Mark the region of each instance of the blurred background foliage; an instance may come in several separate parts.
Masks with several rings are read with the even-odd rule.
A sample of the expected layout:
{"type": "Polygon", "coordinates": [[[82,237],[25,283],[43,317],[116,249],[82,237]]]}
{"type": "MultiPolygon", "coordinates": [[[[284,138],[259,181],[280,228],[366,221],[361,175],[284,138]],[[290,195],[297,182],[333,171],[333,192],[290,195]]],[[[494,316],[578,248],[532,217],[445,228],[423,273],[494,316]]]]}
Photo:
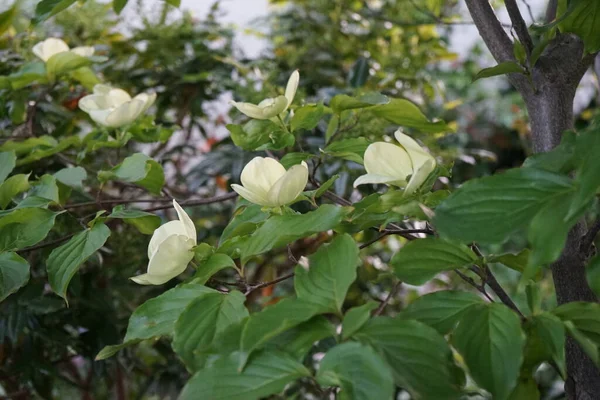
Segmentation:
{"type": "MultiPolygon", "coordinates": [[[[456,133],[418,134],[418,138],[438,156],[451,173],[437,185],[439,189],[520,164],[529,152],[527,118],[517,95],[500,80],[472,84],[472,78],[482,65],[482,53],[477,49],[461,60],[448,47],[454,26],[462,23],[456,1],[426,0],[272,0],[272,13],[259,23],[267,28],[268,50],[258,59],[249,59],[235,40],[235,28],[221,24],[218,17],[227,12],[227,4],[216,2],[207,17],[200,19],[187,12],[175,11],[169,4],[156,1],[153,14],[142,11],[143,0],[137,2],[139,20],[135,24],[115,14],[109,4],[88,0],[71,7],[43,24],[31,25],[32,9],[25,1],[7,25],[0,22],[0,75],[14,74],[27,62],[35,61],[30,47],[48,37],[62,37],[70,46],[91,45],[109,61],[93,66],[94,74],[58,84],[50,91],[43,85],[26,86],[18,90],[0,90],[0,144],[15,138],[26,140],[34,136],[50,135],[60,142],[73,136],[90,134],[92,127],[76,104],[100,80],[132,92],[157,91],[156,121],[167,128],[157,128],[149,119],[136,125],[135,142],[119,150],[104,144],[87,153],[68,149],[48,158],[18,167],[21,172],[39,176],[60,170],[66,165],[81,165],[90,173],[115,165],[127,153],[142,150],[163,164],[167,176],[166,192],[179,199],[222,194],[238,179],[242,167],[253,156],[234,146],[224,125],[242,117],[222,105],[230,98],[258,101],[281,90],[293,69],[301,70],[300,96],[304,103],[326,103],[338,93],[361,94],[376,91],[395,97],[404,97],[416,102],[430,119],[441,118],[451,123],[456,133]],[[160,139],[160,144],[143,144],[160,139]]],[[[127,279],[145,268],[147,239],[130,226],[112,220],[109,244],[72,279],[69,307],[47,289],[44,262],[51,249],[47,248],[29,254],[33,283],[0,304],[0,392],[0,398],[23,399],[174,399],[189,376],[166,342],[144,342],[106,361],[94,362],[94,357],[104,346],[121,342],[131,312],[142,302],[178,284],[186,274],[158,287],[139,287],[127,279]]],[[[372,299],[383,300],[394,286],[394,279],[386,263],[400,244],[397,238],[390,237],[372,246],[349,294],[348,309],[372,299]]],[[[317,152],[324,147],[330,125],[337,124],[339,135],[376,139],[390,133],[387,122],[367,113],[346,111],[338,121],[327,120],[296,138],[295,151],[317,152]]],[[[191,208],[202,241],[215,244],[234,210],[231,202],[191,208]]],[[[137,186],[112,183],[103,189],[89,185],[72,196],[79,201],[126,198],[151,203],[152,198],[137,186]]],[[[322,182],[332,175],[340,175],[333,188],[340,197],[358,199],[350,184],[359,173],[357,163],[327,159],[317,179],[322,182]]],[[[264,256],[248,268],[252,281],[271,280],[293,268],[285,251],[264,256]]],[[[466,284],[452,275],[444,275],[420,288],[404,285],[387,310],[392,314],[421,293],[445,287],[460,287],[466,284]]],[[[253,293],[249,306],[255,310],[291,292],[291,281],[253,293]]],[[[71,232],[95,207],[69,211],[69,217],[60,219],[64,232],[71,232]]],[[[290,249],[295,254],[305,254],[318,247],[320,237],[302,240],[290,249]]],[[[545,399],[559,394],[552,371],[541,371],[546,377],[545,399]]],[[[298,397],[320,394],[308,385],[289,389],[298,397]]],[[[516,282],[505,267],[496,273],[510,289],[516,282]]],[[[591,117],[594,101],[580,119],[582,125],[591,117]]],[[[172,218],[169,211],[159,211],[165,220],[172,218]]],[[[223,272],[222,280],[234,279],[223,272]]]]}

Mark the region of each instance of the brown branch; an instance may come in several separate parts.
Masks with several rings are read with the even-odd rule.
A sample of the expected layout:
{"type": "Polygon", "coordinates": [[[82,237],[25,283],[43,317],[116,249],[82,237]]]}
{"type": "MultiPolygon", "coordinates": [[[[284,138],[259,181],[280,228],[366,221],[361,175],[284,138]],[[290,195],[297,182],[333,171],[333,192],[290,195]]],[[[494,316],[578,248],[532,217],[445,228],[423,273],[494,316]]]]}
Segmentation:
{"type": "Polygon", "coordinates": [[[491,6],[487,0],[465,0],[470,13],[479,32],[488,48],[498,63],[506,61],[514,61],[513,46],[512,42],[497,18],[491,6]]]}
{"type": "Polygon", "coordinates": [[[375,311],[372,315],[373,316],[377,316],[381,314],[389,303],[390,301],[396,294],[400,288],[403,282],[399,281],[393,287],[388,295],[375,311]]]}
{"type": "Polygon", "coordinates": [[[546,12],[546,21],[547,23],[551,23],[557,16],[558,0],[549,0],[546,12]]]}
{"type": "Polygon", "coordinates": [[[276,279],[268,282],[265,282],[252,285],[248,285],[244,294],[246,296],[256,290],[271,286],[288,279],[294,276],[294,272],[291,272],[276,279]]]}
{"type": "MultiPolygon", "coordinates": [[[[204,205],[222,202],[236,198],[238,196],[236,192],[231,192],[226,194],[202,199],[190,200],[184,201],[179,203],[182,207],[185,206],[191,207],[194,206],[204,205]]],[[[160,210],[173,208],[173,204],[169,204],[160,206],[144,209],[142,211],[150,212],[160,210]]]]}
{"type": "Polygon", "coordinates": [[[526,24],[521,14],[517,4],[515,0],[505,0],[505,5],[517,36],[523,45],[525,49],[528,56],[530,56],[532,51],[534,47],[533,41],[530,35],[526,24]]]}
{"type": "Polygon", "coordinates": [[[475,288],[476,289],[487,298],[490,302],[494,302],[493,298],[488,294],[485,288],[485,284],[478,284],[475,280],[459,271],[460,270],[454,270],[455,273],[464,281],[475,288]]]}
{"type": "Polygon", "coordinates": [[[18,253],[29,252],[33,251],[50,246],[54,245],[59,244],[68,240],[75,235],[75,233],[71,233],[62,237],[46,242],[32,246],[17,250],[18,253]]]}
{"type": "Polygon", "coordinates": [[[525,317],[510,297],[502,287],[499,283],[494,275],[486,264],[484,268],[485,276],[485,282],[492,290],[496,294],[503,304],[514,310],[523,320],[525,317]]]}

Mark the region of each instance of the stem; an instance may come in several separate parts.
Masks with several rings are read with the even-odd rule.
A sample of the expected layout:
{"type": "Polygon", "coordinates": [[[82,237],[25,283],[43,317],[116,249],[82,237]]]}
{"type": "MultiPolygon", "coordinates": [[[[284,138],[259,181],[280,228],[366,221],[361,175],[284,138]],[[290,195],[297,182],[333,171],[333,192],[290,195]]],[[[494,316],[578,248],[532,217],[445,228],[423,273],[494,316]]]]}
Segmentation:
{"type": "Polygon", "coordinates": [[[381,314],[389,303],[390,301],[396,294],[400,288],[403,282],[399,281],[392,288],[390,292],[386,297],[384,300],[371,316],[377,316],[381,314]]]}

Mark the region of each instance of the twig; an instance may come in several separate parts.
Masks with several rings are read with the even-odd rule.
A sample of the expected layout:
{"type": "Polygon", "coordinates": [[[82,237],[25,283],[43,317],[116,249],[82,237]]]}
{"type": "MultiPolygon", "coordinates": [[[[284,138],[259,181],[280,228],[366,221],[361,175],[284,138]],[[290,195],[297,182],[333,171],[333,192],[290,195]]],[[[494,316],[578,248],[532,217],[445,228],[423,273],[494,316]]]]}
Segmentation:
{"type": "Polygon", "coordinates": [[[517,4],[515,0],[505,0],[505,4],[510,18],[513,24],[517,36],[523,45],[525,49],[528,56],[530,56],[532,51],[534,47],[533,41],[528,31],[527,26],[521,14],[517,4]]]}
{"type": "Polygon", "coordinates": [[[532,8],[530,4],[527,0],[521,0],[525,5],[528,11],[528,13],[532,23],[535,23],[535,17],[532,8]]]}
{"type": "Polygon", "coordinates": [[[600,231],[600,219],[597,219],[592,225],[587,232],[583,237],[581,241],[581,251],[583,254],[587,254],[594,243],[596,237],[600,231]]]}
{"type": "MultiPolygon", "coordinates": [[[[107,205],[115,205],[137,203],[170,202],[173,200],[169,198],[158,198],[156,199],[111,199],[78,203],[65,205],[63,208],[67,210],[78,208],[93,206],[100,204],[107,205]]],[[[231,192],[224,195],[216,196],[202,199],[190,200],[180,202],[180,206],[194,206],[215,203],[228,200],[237,197],[237,193],[231,192]]],[[[143,210],[146,211],[153,211],[172,208],[172,204],[155,207],[143,210]]]]}
{"type": "Polygon", "coordinates": [[[268,282],[265,282],[252,285],[248,285],[245,293],[244,293],[246,296],[256,290],[271,286],[288,279],[294,276],[294,272],[291,272],[276,279],[268,282]]]}
{"type": "Polygon", "coordinates": [[[18,253],[28,252],[54,245],[59,244],[68,240],[75,235],[75,233],[71,233],[62,237],[46,242],[36,245],[17,250],[18,253]]]}
{"type": "Polygon", "coordinates": [[[375,311],[372,315],[373,316],[377,316],[381,314],[389,303],[391,299],[395,296],[397,292],[400,288],[402,284],[402,281],[398,281],[393,287],[390,291],[390,292],[384,300],[375,311]]]}
{"type": "Polygon", "coordinates": [[[549,0],[546,12],[546,23],[551,23],[557,16],[558,0],[549,0]]]}
{"type": "Polygon", "coordinates": [[[435,233],[429,229],[385,229],[383,233],[378,236],[370,241],[366,242],[359,246],[359,249],[363,249],[375,243],[385,237],[391,235],[399,235],[409,239],[410,240],[415,239],[415,237],[409,235],[422,233],[432,235],[435,233]]]}
{"type": "Polygon", "coordinates": [[[487,292],[484,284],[478,284],[475,280],[464,274],[458,270],[454,270],[455,273],[464,281],[472,286],[485,296],[490,302],[494,302],[494,300],[487,292]]]}
{"type": "MultiPolygon", "coordinates": [[[[217,203],[233,199],[237,197],[237,192],[231,192],[226,194],[202,199],[184,201],[179,203],[182,207],[185,206],[196,206],[217,203]]],[[[150,212],[160,210],[173,208],[173,204],[169,204],[160,206],[144,209],[142,211],[150,212]]]]}

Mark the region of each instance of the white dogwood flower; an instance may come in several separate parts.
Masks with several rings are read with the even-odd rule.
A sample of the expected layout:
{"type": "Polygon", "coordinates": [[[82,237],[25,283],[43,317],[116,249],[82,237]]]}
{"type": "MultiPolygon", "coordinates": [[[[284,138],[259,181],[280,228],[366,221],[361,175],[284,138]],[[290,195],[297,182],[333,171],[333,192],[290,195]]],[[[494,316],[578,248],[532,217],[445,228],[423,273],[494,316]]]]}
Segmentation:
{"type": "Polygon", "coordinates": [[[156,229],[150,241],[148,248],[148,255],[149,261],[147,273],[130,278],[130,279],[139,284],[146,285],[158,285],[163,284],[185,271],[187,266],[194,256],[193,248],[197,243],[197,238],[195,226],[190,218],[177,202],[173,199],[173,204],[178,216],[178,220],[171,221],[163,225],[156,229]]]}
{"type": "Polygon", "coordinates": [[[233,190],[250,202],[267,207],[277,207],[287,205],[293,202],[303,192],[308,180],[308,165],[304,162],[293,166],[287,171],[279,162],[272,158],[254,157],[244,168],[241,174],[241,181],[242,185],[232,184],[233,190]]]}
{"type": "Polygon", "coordinates": [[[71,49],[69,47],[63,40],[55,38],[50,38],[38,43],[32,48],[32,52],[39,58],[46,62],[54,55],[65,52],[71,52],[83,57],[91,57],[94,53],[94,48],[90,46],[82,46],[71,49]]]}

